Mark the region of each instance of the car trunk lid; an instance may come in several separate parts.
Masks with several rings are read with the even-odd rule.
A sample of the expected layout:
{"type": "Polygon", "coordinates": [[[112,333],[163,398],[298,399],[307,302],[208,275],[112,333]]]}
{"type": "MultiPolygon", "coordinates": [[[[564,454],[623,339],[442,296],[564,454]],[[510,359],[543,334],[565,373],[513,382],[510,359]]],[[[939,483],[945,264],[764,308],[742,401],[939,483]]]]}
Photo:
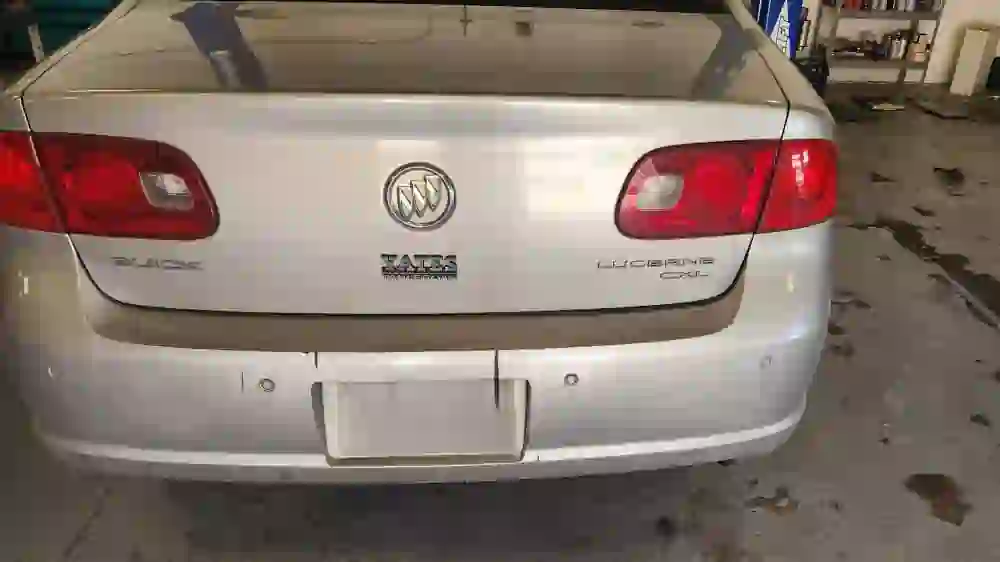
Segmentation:
{"type": "Polygon", "coordinates": [[[219,226],[213,237],[187,242],[72,235],[89,276],[110,297],[128,304],[192,310],[313,314],[468,314],[637,307],[696,302],[716,297],[733,285],[751,241],[751,234],[654,241],[623,237],[615,222],[615,207],[629,171],[643,155],[659,147],[723,141],[780,138],[788,109],[779,87],[731,16],[451,6],[283,4],[254,5],[232,14],[241,38],[209,53],[189,23],[191,4],[143,4],[78,48],[28,89],[24,104],[33,130],[149,139],[172,145],[189,155],[203,175],[217,205],[219,226]],[[412,228],[422,207],[428,220],[448,216],[433,228],[412,228]],[[415,175],[393,176],[417,164],[415,175]]]}

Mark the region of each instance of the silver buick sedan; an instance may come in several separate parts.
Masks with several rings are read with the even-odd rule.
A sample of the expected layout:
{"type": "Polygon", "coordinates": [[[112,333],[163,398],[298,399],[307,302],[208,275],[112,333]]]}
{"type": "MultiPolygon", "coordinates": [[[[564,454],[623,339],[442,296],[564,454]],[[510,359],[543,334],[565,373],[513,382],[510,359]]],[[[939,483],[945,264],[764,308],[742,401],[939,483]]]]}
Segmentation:
{"type": "Polygon", "coordinates": [[[836,154],[831,117],[806,80],[758,27],[740,0],[623,0],[476,2],[370,2],[125,0],[103,21],[10,85],[0,102],[0,262],[2,353],[29,407],[37,434],[57,456],[86,467],[176,478],[347,483],[496,480],[620,472],[701,463],[769,452],[786,440],[801,418],[825,338],[831,285],[831,221],[836,199],[836,154]]]}

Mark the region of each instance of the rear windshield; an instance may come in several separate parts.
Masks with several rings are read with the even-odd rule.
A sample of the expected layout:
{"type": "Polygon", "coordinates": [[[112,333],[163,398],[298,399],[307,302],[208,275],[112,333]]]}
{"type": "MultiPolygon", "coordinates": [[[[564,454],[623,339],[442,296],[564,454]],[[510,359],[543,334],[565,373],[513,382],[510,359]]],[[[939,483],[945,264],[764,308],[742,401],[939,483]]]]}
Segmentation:
{"type": "MultiPolygon", "coordinates": [[[[602,10],[650,11],[713,14],[728,13],[725,0],[523,0],[489,1],[433,0],[346,0],[350,1],[371,3],[376,2],[421,4],[485,6],[537,7],[558,8],[572,8],[602,10]]],[[[344,0],[276,0],[280,1],[310,1],[323,2],[338,1],[343,2],[344,0]]]]}

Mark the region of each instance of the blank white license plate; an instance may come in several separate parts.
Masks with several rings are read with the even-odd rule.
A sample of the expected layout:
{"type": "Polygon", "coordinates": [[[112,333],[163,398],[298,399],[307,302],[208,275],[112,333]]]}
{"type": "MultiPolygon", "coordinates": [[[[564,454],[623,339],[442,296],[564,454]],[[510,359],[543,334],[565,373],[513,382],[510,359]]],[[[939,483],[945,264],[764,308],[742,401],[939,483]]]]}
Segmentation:
{"type": "Polygon", "coordinates": [[[527,401],[527,381],[470,380],[466,381],[417,381],[378,383],[322,383],[322,400],[327,450],[333,461],[380,461],[467,462],[494,460],[518,460],[523,452],[527,401]]]}

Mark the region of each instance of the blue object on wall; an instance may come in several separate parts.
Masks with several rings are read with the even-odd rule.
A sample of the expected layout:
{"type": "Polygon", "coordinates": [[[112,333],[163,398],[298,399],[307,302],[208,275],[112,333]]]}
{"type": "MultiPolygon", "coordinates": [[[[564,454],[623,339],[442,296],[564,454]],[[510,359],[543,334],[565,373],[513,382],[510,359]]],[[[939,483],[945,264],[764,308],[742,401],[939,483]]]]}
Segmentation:
{"type": "Polygon", "coordinates": [[[794,58],[799,40],[800,27],[800,19],[802,11],[802,0],[753,0],[751,7],[758,22],[779,48],[783,52],[790,58],[794,58]]]}

